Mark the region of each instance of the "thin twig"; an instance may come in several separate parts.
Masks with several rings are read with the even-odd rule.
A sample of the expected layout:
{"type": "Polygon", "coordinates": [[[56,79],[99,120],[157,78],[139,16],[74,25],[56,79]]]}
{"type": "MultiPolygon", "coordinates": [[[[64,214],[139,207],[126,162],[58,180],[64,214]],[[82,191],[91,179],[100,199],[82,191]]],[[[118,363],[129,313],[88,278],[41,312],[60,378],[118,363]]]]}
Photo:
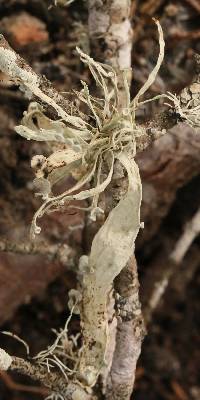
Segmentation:
{"type": "Polygon", "coordinates": [[[46,396],[49,394],[49,390],[43,387],[29,386],[15,382],[8,374],[8,373],[4,371],[0,371],[0,376],[2,380],[9,389],[23,392],[39,394],[46,396]]]}
{"type": "Polygon", "coordinates": [[[180,264],[182,261],[186,253],[195,239],[200,233],[200,209],[198,209],[198,210],[194,215],[191,220],[187,223],[183,232],[183,233],[176,244],[174,249],[170,256],[170,259],[176,264],[180,264]]]}
{"type": "Polygon", "coordinates": [[[19,243],[8,240],[0,240],[0,252],[7,252],[20,254],[25,255],[42,255],[47,257],[52,260],[57,261],[62,264],[66,265],[72,268],[75,264],[75,251],[66,244],[60,245],[55,245],[43,242],[35,243],[31,242],[23,243],[25,242],[19,243]]]}
{"type": "Polygon", "coordinates": [[[154,288],[150,296],[149,301],[147,307],[145,311],[145,318],[146,322],[150,322],[153,314],[160,303],[161,299],[165,293],[171,279],[175,272],[179,269],[185,255],[189,249],[192,243],[200,233],[200,209],[199,209],[192,218],[186,225],[184,230],[181,236],[175,245],[174,249],[170,255],[168,260],[166,260],[167,268],[164,272],[163,276],[154,284],[154,288]]]}
{"type": "Polygon", "coordinates": [[[186,2],[198,12],[200,13],[200,5],[199,0],[185,0],[186,2]]]}

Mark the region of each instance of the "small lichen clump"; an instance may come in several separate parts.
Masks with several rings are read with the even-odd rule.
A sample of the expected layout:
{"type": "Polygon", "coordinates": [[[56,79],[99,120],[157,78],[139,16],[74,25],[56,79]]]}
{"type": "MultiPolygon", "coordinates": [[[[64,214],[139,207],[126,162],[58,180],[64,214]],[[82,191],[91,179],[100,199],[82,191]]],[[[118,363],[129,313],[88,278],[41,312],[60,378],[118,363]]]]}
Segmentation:
{"type": "Polygon", "coordinates": [[[157,64],[143,87],[133,101],[130,100],[130,94],[127,76],[127,71],[123,71],[120,83],[123,87],[119,91],[119,78],[112,67],[95,62],[92,58],[85,54],[78,48],[77,49],[81,59],[89,68],[96,83],[102,93],[102,98],[97,98],[91,95],[86,82],[81,82],[83,87],[81,91],[74,92],[80,104],[85,104],[89,110],[89,118],[82,112],[75,116],[62,112],[56,108],[54,102],[48,99],[48,103],[56,109],[61,119],[54,121],[43,114],[42,108],[38,103],[31,104],[22,121],[22,125],[16,127],[16,132],[30,140],[47,141],[52,144],[53,153],[49,157],[35,156],[31,162],[37,176],[34,182],[38,194],[42,196],[44,202],[34,217],[31,231],[32,237],[41,231],[37,221],[44,213],[59,209],[73,200],[83,200],[89,198],[93,199],[88,210],[92,219],[96,220],[96,214],[104,212],[98,207],[99,196],[106,188],[112,179],[114,163],[120,153],[125,151],[134,159],[136,152],[136,138],[144,134],[144,128],[137,125],[135,118],[135,111],[140,106],[139,99],[152,83],[162,62],[164,54],[164,42],[160,25],[156,21],[159,32],[160,53],[157,64]],[[56,183],[70,175],[77,181],[70,189],[58,195],[53,195],[53,188],[56,183]],[[85,185],[91,181],[96,185],[90,189],[85,189],[85,185]],[[122,108],[120,98],[122,92],[125,98],[122,108]],[[102,180],[102,171],[108,171],[106,178],[102,180]]]}

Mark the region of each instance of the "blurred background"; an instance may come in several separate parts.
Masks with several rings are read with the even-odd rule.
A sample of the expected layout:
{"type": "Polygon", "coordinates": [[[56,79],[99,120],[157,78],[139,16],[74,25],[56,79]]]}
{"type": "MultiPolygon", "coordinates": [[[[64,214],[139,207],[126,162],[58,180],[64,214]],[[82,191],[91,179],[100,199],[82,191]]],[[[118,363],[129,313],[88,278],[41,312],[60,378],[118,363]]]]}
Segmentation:
{"type": "MultiPolygon", "coordinates": [[[[200,322],[199,298],[200,280],[199,269],[200,263],[199,240],[198,235],[180,263],[174,263],[171,256],[180,238],[199,207],[200,191],[200,135],[184,123],[180,123],[146,150],[137,156],[143,183],[142,219],[145,227],[138,237],[136,251],[141,287],[141,299],[148,324],[148,335],[144,342],[138,367],[134,396],[134,400],[200,400],[200,338],[199,334],[200,322]],[[161,282],[163,290],[157,305],[152,306],[150,300],[161,282]]],[[[79,45],[86,53],[90,50],[87,32],[87,1],[76,0],[68,7],[56,7],[53,0],[0,0],[0,30],[15,50],[39,73],[46,76],[63,95],[73,88],[80,88],[80,79],[90,82],[91,76],[80,62],[74,46],[79,45]]],[[[0,329],[13,332],[28,342],[33,355],[48,345],[55,337],[50,329],[62,327],[68,315],[67,302],[68,289],[76,287],[75,260],[73,269],[72,263],[62,263],[44,255],[30,255],[0,251],[0,329]]],[[[200,52],[200,0],[182,0],[178,1],[160,0],[132,1],[133,46],[132,61],[133,71],[132,92],[133,96],[145,81],[156,62],[158,54],[158,43],[157,32],[151,18],[157,16],[163,28],[166,45],[164,62],[158,75],[147,96],[151,97],[169,91],[176,93],[192,82],[195,72],[193,55],[200,52]]],[[[27,243],[32,216],[41,202],[34,194],[32,182],[33,178],[30,162],[32,155],[49,153],[46,145],[25,140],[17,135],[14,130],[29,102],[7,76],[0,72],[0,249],[4,248],[5,243],[27,243]]],[[[68,243],[76,255],[87,252],[88,247],[88,237],[93,235],[93,226],[85,226],[85,216],[82,211],[70,212],[51,214],[43,219],[41,240],[45,239],[52,245],[68,243]]],[[[46,397],[46,391],[28,379],[14,374],[0,373],[0,400],[38,400],[46,397]]],[[[25,356],[24,347],[11,338],[0,334],[0,346],[8,350],[10,354],[25,356]]],[[[155,115],[159,107],[165,108],[165,104],[148,103],[138,114],[138,119],[145,121],[155,115]]],[[[73,316],[70,327],[72,333],[79,331],[79,319],[73,316]]]]}

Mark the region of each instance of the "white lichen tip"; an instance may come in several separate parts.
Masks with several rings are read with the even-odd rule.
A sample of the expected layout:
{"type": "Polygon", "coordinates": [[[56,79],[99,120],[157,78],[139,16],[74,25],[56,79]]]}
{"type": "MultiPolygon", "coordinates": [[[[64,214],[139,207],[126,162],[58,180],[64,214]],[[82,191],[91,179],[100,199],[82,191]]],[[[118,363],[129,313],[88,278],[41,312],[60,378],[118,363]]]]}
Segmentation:
{"type": "Polygon", "coordinates": [[[7,371],[11,365],[12,361],[12,357],[4,350],[0,348],[0,370],[7,371]]]}

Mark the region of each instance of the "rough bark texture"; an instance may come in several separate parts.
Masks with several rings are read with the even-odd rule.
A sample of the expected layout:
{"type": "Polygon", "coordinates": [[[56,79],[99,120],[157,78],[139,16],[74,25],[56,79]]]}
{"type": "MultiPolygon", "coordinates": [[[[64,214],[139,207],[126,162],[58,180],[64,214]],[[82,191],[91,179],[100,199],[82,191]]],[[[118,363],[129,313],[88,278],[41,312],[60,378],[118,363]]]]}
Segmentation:
{"type": "Polygon", "coordinates": [[[108,0],[104,1],[100,0],[89,0],[89,31],[91,42],[91,46],[92,52],[95,56],[96,60],[108,63],[117,69],[130,68],[131,64],[132,32],[132,30],[129,15],[130,17],[130,8],[131,0],[108,0]]]}
{"type": "Polygon", "coordinates": [[[144,324],[141,310],[141,306],[139,298],[139,286],[136,261],[134,257],[131,257],[127,265],[118,276],[115,280],[116,302],[116,309],[118,317],[116,344],[111,370],[109,374],[107,384],[106,399],[109,400],[116,399],[114,400],[129,399],[132,393],[135,377],[136,364],[140,354],[141,346],[145,332],[144,324]]]}

